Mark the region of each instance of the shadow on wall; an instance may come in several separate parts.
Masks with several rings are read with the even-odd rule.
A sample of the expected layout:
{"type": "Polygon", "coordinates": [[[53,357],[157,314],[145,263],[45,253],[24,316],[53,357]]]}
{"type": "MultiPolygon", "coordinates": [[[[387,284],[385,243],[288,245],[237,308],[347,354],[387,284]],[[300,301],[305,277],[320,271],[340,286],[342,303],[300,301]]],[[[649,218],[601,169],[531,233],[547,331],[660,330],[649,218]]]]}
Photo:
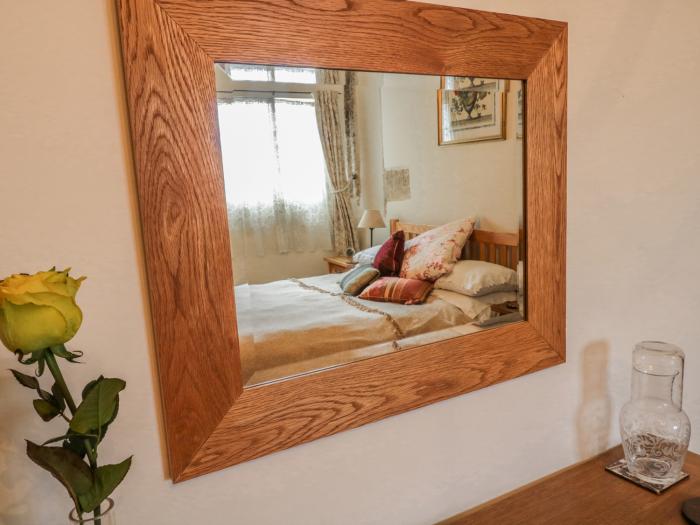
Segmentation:
{"type": "Polygon", "coordinates": [[[609,439],[611,424],[611,401],[608,384],[609,345],[604,341],[595,341],[586,346],[582,352],[581,371],[581,382],[582,388],[581,403],[578,409],[576,422],[577,434],[577,445],[579,457],[583,459],[599,454],[609,447],[609,439]]]}

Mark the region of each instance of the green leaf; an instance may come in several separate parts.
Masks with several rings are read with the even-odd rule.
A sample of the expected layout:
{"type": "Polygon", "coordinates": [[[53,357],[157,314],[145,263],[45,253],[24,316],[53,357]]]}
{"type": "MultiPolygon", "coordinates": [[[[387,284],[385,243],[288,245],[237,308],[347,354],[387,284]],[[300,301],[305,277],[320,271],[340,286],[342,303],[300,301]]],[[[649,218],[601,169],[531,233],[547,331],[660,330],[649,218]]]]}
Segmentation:
{"type": "Polygon", "coordinates": [[[117,398],[119,393],[125,388],[126,384],[123,380],[116,378],[103,378],[94,385],[87,394],[85,398],[78,407],[70,423],[70,429],[75,432],[82,434],[87,434],[97,430],[112,420],[117,406],[117,398]]]}
{"type": "Polygon", "coordinates": [[[42,353],[42,357],[38,359],[37,369],[36,374],[39,378],[43,375],[45,368],[45,364],[46,362],[42,353]]]}
{"type": "Polygon", "coordinates": [[[81,458],[72,451],[59,447],[39,446],[27,440],[27,454],[32,461],[52,474],[66,489],[73,500],[77,510],[87,512],[81,505],[79,496],[90,492],[93,488],[93,477],[89,467],[81,458]]]}
{"type": "Polygon", "coordinates": [[[61,441],[66,441],[72,438],[78,439],[82,441],[87,437],[94,438],[98,437],[95,435],[80,435],[68,433],[64,435],[52,438],[42,443],[42,446],[61,441]]]}
{"type": "Polygon", "coordinates": [[[94,483],[90,491],[79,495],[81,506],[84,512],[91,512],[112,493],[125,477],[131,465],[132,456],[118,464],[106,465],[97,468],[94,478],[94,483]]]}
{"type": "Polygon", "coordinates": [[[76,352],[71,352],[66,349],[64,345],[56,345],[51,347],[50,349],[55,356],[67,359],[70,362],[75,362],[75,359],[81,358],[84,353],[80,351],[76,352]]]}
{"type": "Polygon", "coordinates": [[[82,391],[81,396],[83,400],[85,399],[87,395],[97,383],[103,380],[104,378],[101,374],[97,379],[93,380],[86,384],[82,391]]]}
{"type": "Polygon", "coordinates": [[[39,383],[36,377],[24,374],[15,370],[11,369],[11,371],[15,378],[21,385],[31,389],[39,389],[39,383]]]}
{"type": "Polygon", "coordinates": [[[43,374],[45,363],[45,350],[42,349],[31,353],[26,359],[24,354],[19,350],[15,351],[15,355],[16,355],[19,363],[26,365],[30,365],[38,362],[36,375],[39,377],[43,374]]]}
{"type": "Polygon", "coordinates": [[[60,411],[65,410],[66,406],[65,400],[62,392],[57,383],[54,383],[51,388],[52,393],[54,398],[58,404],[60,411]]]}
{"type": "Polygon", "coordinates": [[[62,447],[71,451],[81,458],[81,459],[85,457],[87,453],[85,446],[85,438],[80,436],[76,434],[69,434],[69,437],[62,443],[62,447]]]}
{"type": "Polygon", "coordinates": [[[56,405],[57,403],[55,400],[54,396],[49,392],[39,388],[37,392],[40,398],[52,404],[56,405]]]}
{"type": "Polygon", "coordinates": [[[33,405],[36,411],[41,418],[45,421],[50,421],[61,412],[51,403],[42,399],[33,399],[33,405]]]}

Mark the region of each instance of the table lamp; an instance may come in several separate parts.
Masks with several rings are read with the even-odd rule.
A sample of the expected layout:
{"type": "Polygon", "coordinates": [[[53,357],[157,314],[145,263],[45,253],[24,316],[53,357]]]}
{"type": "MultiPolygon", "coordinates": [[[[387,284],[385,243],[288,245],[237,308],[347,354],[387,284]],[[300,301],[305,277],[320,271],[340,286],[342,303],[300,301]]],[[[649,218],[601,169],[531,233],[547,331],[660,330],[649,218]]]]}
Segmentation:
{"type": "Polygon", "coordinates": [[[369,228],[370,232],[370,246],[373,246],[373,232],[374,228],[382,228],[386,227],[385,223],[379,210],[369,209],[371,210],[365,210],[358,224],[358,228],[369,228]]]}

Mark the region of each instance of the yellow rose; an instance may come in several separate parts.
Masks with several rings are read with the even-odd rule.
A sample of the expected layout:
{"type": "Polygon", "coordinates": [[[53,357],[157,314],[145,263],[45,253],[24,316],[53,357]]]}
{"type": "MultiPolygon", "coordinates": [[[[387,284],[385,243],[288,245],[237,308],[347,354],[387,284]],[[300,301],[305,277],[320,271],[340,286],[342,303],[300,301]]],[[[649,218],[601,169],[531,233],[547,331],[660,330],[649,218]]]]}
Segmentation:
{"type": "Polygon", "coordinates": [[[75,279],[68,276],[70,268],[60,272],[52,270],[30,275],[14,274],[0,281],[0,340],[12,353],[17,350],[28,353],[65,343],[75,335],[82,322],[82,313],[75,301],[75,296],[84,278],[75,279]]]}

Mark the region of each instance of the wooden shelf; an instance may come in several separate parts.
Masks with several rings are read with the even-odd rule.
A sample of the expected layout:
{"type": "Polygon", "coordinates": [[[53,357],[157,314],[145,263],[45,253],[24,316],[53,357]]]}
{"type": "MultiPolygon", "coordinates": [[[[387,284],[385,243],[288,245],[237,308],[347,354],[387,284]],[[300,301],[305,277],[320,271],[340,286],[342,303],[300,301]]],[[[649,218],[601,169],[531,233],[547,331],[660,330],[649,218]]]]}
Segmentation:
{"type": "Polygon", "coordinates": [[[355,265],[351,257],[341,256],[331,256],[329,257],[324,257],[324,259],[328,265],[328,273],[343,273],[353,268],[355,265]]]}
{"type": "Polygon", "coordinates": [[[568,524],[583,525],[661,525],[688,525],[681,513],[682,503],[687,499],[700,496],[700,456],[689,451],[683,470],[691,476],[659,495],[639,487],[604,470],[604,466],[622,457],[623,449],[619,446],[589,460],[566,468],[441,522],[440,525],[523,524],[554,525],[568,524]]]}

